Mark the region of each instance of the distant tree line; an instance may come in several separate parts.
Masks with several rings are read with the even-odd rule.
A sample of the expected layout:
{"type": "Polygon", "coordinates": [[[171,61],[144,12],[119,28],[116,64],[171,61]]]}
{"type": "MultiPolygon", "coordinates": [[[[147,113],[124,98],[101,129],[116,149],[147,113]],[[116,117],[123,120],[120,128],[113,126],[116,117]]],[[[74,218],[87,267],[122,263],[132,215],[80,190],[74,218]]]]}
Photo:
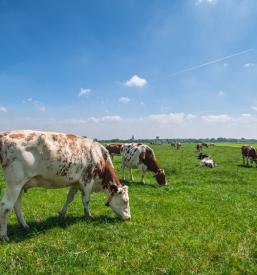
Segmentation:
{"type": "Polygon", "coordinates": [[[161,139],[155,140],[157,139],[126,139],[118,139],[118,138],[107,140],[101,140],[101,142],[106,143],[127,143],[131,142],[142,143],[178,143],[176,142],[185,143],[221,143],[225,142],[236,143],[257,143],[257,139],[236,138],[231,138],[219,137],[217,138],[183,138],[161,139]]]}

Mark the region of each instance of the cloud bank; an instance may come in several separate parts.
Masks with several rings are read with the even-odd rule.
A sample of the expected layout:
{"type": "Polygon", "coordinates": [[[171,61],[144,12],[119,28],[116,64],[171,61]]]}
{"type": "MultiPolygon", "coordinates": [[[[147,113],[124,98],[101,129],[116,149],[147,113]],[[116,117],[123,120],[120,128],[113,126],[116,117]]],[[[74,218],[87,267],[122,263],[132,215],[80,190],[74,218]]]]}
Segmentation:
{"type": "Polygon", "coordinates": [[[66,119],[60,118],[48,118],[44,119],[40,118],[25,117],[21,118],[4,118],[0,116],[0,131],[16,129],[26,129],[43,130],[73,133],[99,139],[109,139],[116,138],[125,139],[130,138],[133,134],[137,138],[154,138],[159,135],[162,138],[197,138],[214,137],[257,138],[257,116],[251,114],[245,113],[237,116],[233,116],[228,114],[212,114],[198,115],[187,113],[171,113],[167,114],[162,113],[158,114],[152,114],[140,117],[122,117],[118,115],[111,115],[99,117],[71,118],[66,119]]]}

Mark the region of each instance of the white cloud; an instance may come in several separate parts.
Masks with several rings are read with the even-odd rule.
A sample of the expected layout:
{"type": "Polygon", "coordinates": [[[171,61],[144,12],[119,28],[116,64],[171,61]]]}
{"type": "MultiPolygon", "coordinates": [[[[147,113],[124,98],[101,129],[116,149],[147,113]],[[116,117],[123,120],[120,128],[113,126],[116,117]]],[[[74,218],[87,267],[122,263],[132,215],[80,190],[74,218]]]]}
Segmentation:
{"type": "Polygon", "coordinates": [[[143,86],[147,85],[147,80],[136,75],[132,76],[129,80],[128,79],[125,83],[126,86],[131,87],[145,87],[143,86]]]}
{"type": "Polygon", "coordinates": [[[0,106],[0,112],[2,112],[6,113],[7,112],[7,108],[3,106],[0,106]]]}
{"type": "Polygon", "coordinates": [[[225,68],[230,66],[229,65],[228,63],[224,63],[223,65],[225,68]]]}
{"type": "Polygon", "coordinates": [[[80,90],[79,97],[88,95],[93,91],[91,89],[85,88],[81,88],[80,90]]]}
{"type": "Polygon", "coordinates": [[[195,5],[197,6],[202,4],[206,4],[204,3],[209,4],[215,5],[217,1],[218,0],[196,0],[195,5]]]}
{"type": "Polygon", "coordinates": [[[254,63],[246,63],[242,66],[245,68],[251,68],[256,66],[256,64],[254,63]]]}
{"type": "Polygon", "coordinates": [[[218,97],[225,97],[226,95],[227,94],[223,91],[221,89],[218,93],[218,97]]]}
{"type": "Polygon", "coordinates": [[[128,104],[130,102],[130,98],[126,97],[121,97],[121,99],[120,97],[118,101],[123,104],[128,104]]]}
{"type": "Polygon", "coordinates": [[[40,112],[45,112],[46,110],[46,108],[43,103],[37,100],[35,100],[32,98],[26,98],[28,99],[21,101],[24,103],[29,103],[33,105],[36,109],[37,110],[40,112]]]}
{"type": "Polygon", "coordinates": [[[201,117],[203,121],[210,123],[215,122],[227,122],[232,121],[232,117],[228,115],[224,114],[219,114],[221,115],[205,115],[201,117]]]}
{"type": "Polygon", "coordinates": [[[166,124],[167,123],[173,123],[180,124],[186,121],[186,120],[190,120],[195,118],[195,116],[191,114],[185,115],[187,114],[181,113],[172,113],[168,114],[157,114],[149,115],[148,117],[150,120],[157,121],[157,122],[166,124]]]}
{"type": "Polygon", "coordinates": [[[241,117],[244,118],[248,118],[252,117],[252,115],[248,113],[245,113],[241,114],[241,117]]]}
{"type": "Polygon", "coordinates": [[[257,106],[251,106],[251,108],[253,111],[257,111],[257,106]]]}
{"type": "Polygon", "coordinates": [[[121,117],[117,115],[112,115],[114,116],[104,116],[99,118],[95,117],[91,117],[87,119],[89,120],[85,120],[85,122],[92,122],[96,123],[105,122],[117,122],[122,120],[122,118],[121,117]]]}

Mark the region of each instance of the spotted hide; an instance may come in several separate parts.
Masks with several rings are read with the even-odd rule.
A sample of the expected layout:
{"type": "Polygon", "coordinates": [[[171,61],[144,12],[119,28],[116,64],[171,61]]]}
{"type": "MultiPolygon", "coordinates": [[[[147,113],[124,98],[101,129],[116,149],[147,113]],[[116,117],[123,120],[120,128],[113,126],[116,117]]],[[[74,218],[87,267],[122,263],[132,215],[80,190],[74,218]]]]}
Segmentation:
{"type": "Polygon", "coordinates": [[[13,207],[19,222],[24,228],[28,227],[21,210],[21,203],[22,191],[34,187],[57,188],[70,187],[66,202],[59,214],[64,217],[68,206],[72,201],[77,191],[81,191],[84,208],[84,213],[86,218],[90,218],[89,206],[90,196],[91,192],[104,192],[108,199],[108,204],[112,209],[121,219],[126,220],[130,218],[130,213],[128,191],[127,186],[122,187],[117,176],[108,152],[102,145],[89,139],[69,134],[29,131],[15,131],[0,134],[0,160],[6,180],[6,191],[1,201],[0,220],[0,238],[5,240],[8,239],[7,234],[7,215],[13,207]]]}
{"type": "Polygon", "coordinates": [[[161,185],[166,185],[166,179],[164,170],[160,168],[156,160],[155,155],[152,149],[148,146],[144,144],[140,144],[133,143],[129,144],[124,144],[122,147],[121,153],[122,159],[122,177],[125,181],[124,172],[125,167],[128,167],[130,171],[131,180],[133,181],[134,179],[132,173],[132,168],[137,168],[140,170],[141,174],[141,183],[145,183],[144,179],[144,175],[147,170],[153,172],[155,177],[156,177],[157,182],[161,185]]]}

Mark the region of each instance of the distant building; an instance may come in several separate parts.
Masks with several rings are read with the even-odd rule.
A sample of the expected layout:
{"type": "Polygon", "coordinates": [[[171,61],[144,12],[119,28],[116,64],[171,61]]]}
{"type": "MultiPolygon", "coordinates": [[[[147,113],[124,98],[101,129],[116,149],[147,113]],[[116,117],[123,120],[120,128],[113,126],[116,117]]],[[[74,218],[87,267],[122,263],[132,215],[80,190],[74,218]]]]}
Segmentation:
{"type": "Polygon", "coordinates": [[[158,136],[156,136],[155,140],[155,144],[161,144],[160,137],[158,136]]]}

